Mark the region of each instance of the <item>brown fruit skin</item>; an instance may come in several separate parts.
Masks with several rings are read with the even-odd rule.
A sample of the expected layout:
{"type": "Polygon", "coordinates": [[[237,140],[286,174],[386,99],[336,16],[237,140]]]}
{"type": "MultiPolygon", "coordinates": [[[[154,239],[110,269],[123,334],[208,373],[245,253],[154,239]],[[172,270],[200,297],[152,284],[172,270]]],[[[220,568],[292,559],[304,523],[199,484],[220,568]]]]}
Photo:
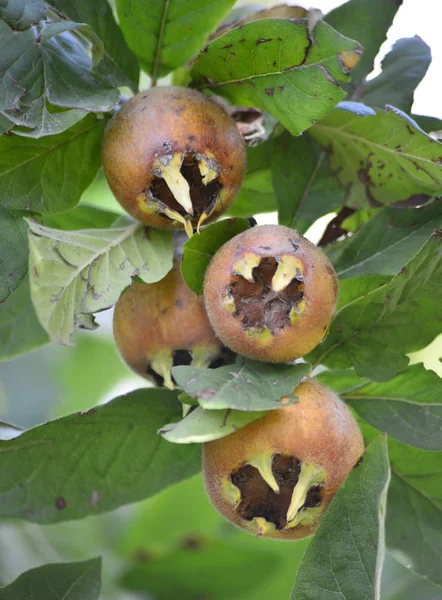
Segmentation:
{"type": "MultiPolygon", "coordinates": [[[[211,213],[208,221],[226,211],[233,202],[243,180],[246,164],[245,144],[235,123],[219,104],[197,91],[180,87],[164,86],[141,92],[129,100],[111,120],[105,132],[102,148],[102,162],[105,176],[114,195],[127,212],[146,225],[162,229],[183,229],[182,223],[173,220],[160,213],[154,213],[146,206],[144,211],[136,198],[144,194],[154,176],[153,169],[154,162],[164,155],[180,153],[199,153],[212,158],[219,166],[219,180],[222,185],[219,204],[211,213]]],[[[191,221],[195,227],[198,222],[198,217],[191,221]]]]}
{"type": "Polygon", "coordinates": [[[257,360],[274,363],[291,361],[305,355],[316,347],[324,338],[334,312],[338,294],[338,281],[334,268],[322,250],[292,229],[278,225],[264,225],[252,228],[236,236],[223,245],[212,259],[206,272],[204,286],[204,295],[206,310],[210,321],[217,335],[227,347],[239,354],[257,360]],[[297,321],[276,334],[264,337],[246,330],[239,319],[232,315],[227,309],[223,300],[226,296],[226,289],[235,264],[244,254],[252,252],[263,257],[291,254],[300,260],[304,269],[304,290],[305,308],[297,321]]]}
{"type": "MultiPolygon", "coordinates": [[[[203,471],[206,491],[214,507],[228,520],[241,528],[250,531],[250,522],[243,519],[223,497],[222,482],[235,470],[255,457],[267,454],[288,454],[296,457],[302,462],[312,463],[325,471],[326,479],[324,484],[322,505],[325,510],[341,485],[364,452],[364,445],[362,436],[356,421],[346,405],[332,391],[313,379],[307,379],[294,390],[294,395],[299,397],[298,402],[283,408],[269,411],[265,416],[250,423],[232,434],[217,440],[203,443],[203,471]]],[[[277,539],[290,540],[299,539],[313,534],[319,523],[319,518],[317,523],[312,526],[299,525],[292,529],[270,532],[263,535],[277,539]]]]}
{"type": "Polygon", "coordinates": [[[116,344],[121,356],[131,369],[150,380],[148,368],[153,357],[163,352],[186,349],[190,351],[200,348],[206,349],[208,354],[214,356],[222,349],[222,344],[216,337],[208,321],[202,298],[193,293],[186,285],[180,274],[179,264],[177,260],[172,269],[165,278],[156,283],[150,284],[135,282],[121,295],[115,307],[113,322],[113,331],[116,344]]]}

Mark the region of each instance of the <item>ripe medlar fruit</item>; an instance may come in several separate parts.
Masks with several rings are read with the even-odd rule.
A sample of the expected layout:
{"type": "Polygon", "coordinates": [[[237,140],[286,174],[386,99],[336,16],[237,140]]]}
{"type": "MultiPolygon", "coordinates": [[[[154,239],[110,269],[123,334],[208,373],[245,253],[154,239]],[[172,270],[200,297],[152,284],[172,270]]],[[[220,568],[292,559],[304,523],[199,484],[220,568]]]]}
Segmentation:
{"type": "Polygon", "coordinates": [[[230,435],[203,445],[203,468],[206,490],[213,505],[223,516],[236,525],[256,535],[280,539],[298,539],[312,534],[318,526],[320,519],[333,497],[361,456],[364,450],[363,439],[356,422],[346,405],[330,390],[313,379],[307,379],[294,390],[294,395],[299,397],[298,402],[270,411],[263,417],[252,422],[230,435]]]}
{"type": "Polygon", "coordinates": [[[197,91],[178,87],[156,87],[132,97],[111,120],[104,135],[102,150],[102,161],[105,176],[114,195],[127,212],[146,225],[162,229],[185,228],[189,235],[204,222],[212,219],[228,209],[240,188],[245,171],[246,160],[245,145],[234,121],[218,103],[197,91]]]}
{"type": "Polygon", "coordinates": [[[204,290],[205,305],[209,319],[217,335],[227,347],[244,356],[268,362],[285,362],[304,356],[316,346],[325,336],[333,314],[338,294],[338,281],[333,267],[322,250],[290,228],[276,225],[265,225],[250,229],[237,235],[220,248],[211,261],[205,275],[204,290]]]}
{"type": "Polygon", "coordinates": [[[115,307],[113,322],[113,329],[116,345],[122,357],[131,369],[158,385],[164,385],[172,389],[174,387],[171,375],[171,367],[179,365],[192,365],[198,367],[216,367],[233,361],[233,353],[229,352],[216,337],[209,323],[204,307],[203,300],[188,288],[181,276],[178,261],[175,261],[173,268],[162,281],[151,284],[140,282],[133,282],[121,295],[115,307]]]}

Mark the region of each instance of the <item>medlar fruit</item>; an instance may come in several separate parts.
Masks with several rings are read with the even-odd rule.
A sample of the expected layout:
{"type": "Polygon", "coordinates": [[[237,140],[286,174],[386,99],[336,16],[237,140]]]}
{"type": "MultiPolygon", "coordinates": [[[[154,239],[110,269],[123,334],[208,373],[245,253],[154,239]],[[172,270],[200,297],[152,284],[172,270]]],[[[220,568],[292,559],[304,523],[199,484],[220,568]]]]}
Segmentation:
{"type": "Polygon", "coordinates": [[[237,235],[220,248],[211,261],[205,275],[204,292],[206,310],[210,321],[218,337],[232,350],[247,357],[268,362],[285,362],[304,356],[316,346],[325,336],[333,314],[338,294],[338,281],[333,267],[322,250],[290,228],[276,225],[263,225],[248,230],[237,235]]]}
{"type": "Polygon", "coordinates": [[[318,526],[320,519],[333,497],[361,456],[364,450],[363,439],[356,422],[346,405],[330,390],[313,379],[307,379],[295,389],[294,395],[300,398],[298,402],[270,411],[263,417],[252,422],[230,435],[203,445],[203,468],[206,490],[213,505],[224,517],[236,525],[256,535],[280,539],[297,539],[311,535],[318,526]]]}
{"type": "Polygon", "coordinates": [[[186,285],[180,274],[179,263],[175,261],[173,269],[159,282],[151,284],[140,282],[134,282],[122,293],[115,307],[113,321],[113,329],[116,345],[122,357],[131,369],[158,385],[164,385],[172,389],[174,387],[171,375],[171,367],[178,365],[191,365],[199,367],[216,367],[233,361],[233,353],[229,352],[216,337],[208,321],[202,298],[193,293],[186,285]]]}
{"type": "Polygon", "coordinates": [[[102,161],[105,176],[114,195],[128,213],[145,224],[159,229],[184,228],[190,236],[194,227],[212,219],[228,209],[240,188],[245,171],[246,160],[245,145],[234,121],[220,105],[210,98],[195,90],[177,87],[156,87],[132,97],[111,120],[104,135],[102,150],[102,161]]]}

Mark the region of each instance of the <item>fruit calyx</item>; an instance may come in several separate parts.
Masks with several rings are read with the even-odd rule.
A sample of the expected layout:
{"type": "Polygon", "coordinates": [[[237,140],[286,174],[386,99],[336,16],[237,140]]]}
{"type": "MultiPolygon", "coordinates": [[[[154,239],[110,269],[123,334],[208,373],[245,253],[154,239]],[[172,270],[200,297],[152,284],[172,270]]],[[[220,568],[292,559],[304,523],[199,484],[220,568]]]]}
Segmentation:
{"type": "Polygon", "coordinates": [[[220,199],[220,192],[223,186],[219,181],[220,166],[214,159],[201,153],[184,152],[170,153],[165,147],[166,154],[157,157],[153,165],[153,178],[148,188],[137,199],[140,210],[145,211],[149,209],[158,211],[171,220],[181,222],[190,237],[193,232],[192,220],[197,219],[197,230],[208,219],[220,199]]]}
{"type": "Polygon", "coordinates": [[[323,490],[322,485],[325,481],[325,472],[308,461],[303,463],[293,456],[280,454],[274,454],[257,460],[251,459],[233,471],[224,485],[224,497],[245,521],[250,522],[250,530],[258,535],[265,535],[273,530],[282,531],[301,525],[309,526],[316,521],[323,508],[321,507],[323,490]]]}
{"type": "Polygon", "coordinates": [[[304,310],[305,306],[304,295],[304,271],[302,263],[296,257],[287,254],[274,257],[270,256],[266,257],[249,252],[241,259],[235,263],[230,281],[226,288],[225,302],[230,312],[241,321],[244,328],[263,332],[267,331],[274,335],[280,333],[284,328],[293,324],[304,310]]]}

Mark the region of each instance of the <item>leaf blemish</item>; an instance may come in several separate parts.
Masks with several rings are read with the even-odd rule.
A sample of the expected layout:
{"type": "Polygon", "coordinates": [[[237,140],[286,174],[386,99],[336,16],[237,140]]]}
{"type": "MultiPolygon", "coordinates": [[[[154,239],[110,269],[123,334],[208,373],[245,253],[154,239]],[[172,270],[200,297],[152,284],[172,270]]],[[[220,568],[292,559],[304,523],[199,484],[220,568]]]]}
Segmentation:
{"type": "Polygon", "coordinates": [[[67,506],[67,502],[65,498],[60,496],[55,499],[55,505],[56,509],[60,511],[64,510],[67,506]]]}
{"type": "Polygon", "coordinates": [[[274,94],[274,88],[269,88],[265,89],[265,91],[266,95],[271,96],[275,95],[274,94]]]}
{"type": "Polygon", "coordinates": [[[260,44],[267,43],[273,41],[273,38],[267,38],[269,39],[263,38],[261,38],[256,41],[256,46],[259,46],[260,44]]]}

